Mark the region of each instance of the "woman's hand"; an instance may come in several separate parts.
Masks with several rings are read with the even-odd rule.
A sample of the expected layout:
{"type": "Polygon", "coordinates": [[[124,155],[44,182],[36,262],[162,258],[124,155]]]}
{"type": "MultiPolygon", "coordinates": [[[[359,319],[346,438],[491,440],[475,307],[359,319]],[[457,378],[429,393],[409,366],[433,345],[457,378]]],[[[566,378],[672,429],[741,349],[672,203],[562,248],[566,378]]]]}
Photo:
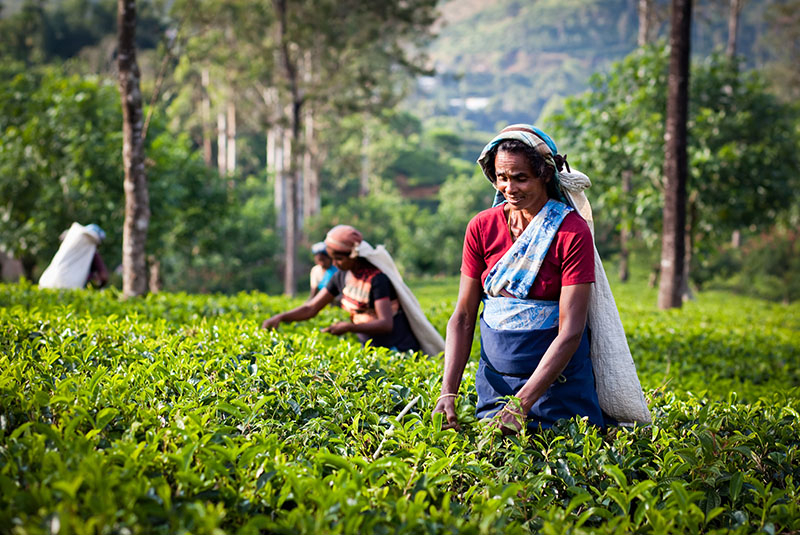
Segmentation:
{"type": "Polygon", "coordinates": [[[444,397],[440,397],[436,404],[436,405],[432,412],[433,414],[442,413],[445,417],[446,422],[443,422],[442,429],[453,429],[459,432],[460,426],[458,423],[455,407],[455,396],[446,396],[444,397]]]}
{"type": "Polygon", "coordinates": [[[270,330],[276,328],[280,324],[281,320],[279,316],[280,315],[276,315],[267,319],[262,323],[261,328],[266,330],[270,330]]]}
{"type": "Polygon", "coordinates": [[[524,413],[516,409],[511,407],[508,404],[496,414],[494,420],[493,425],[501,429],[503,435],[505,436],[517,434],[523,427],[525,419],[524,413]]]}
{"type": "Polygon", "coordinates": [[[263,322],[261,328],[267,330],[276,328],[280,322],[285,322],[304,321],[317,315],[321,309],[332,301],[334,297],[328,290],[324,288],[317,293],[311,300],[296,308],[273,316],[263,322]]]}
{"type": "Polygon", "coordinates": [[[339,336],[348,332],[351,332],[353,323],[349,322],[338,322],[333,324],[328,327],[322,329],[322,333],[323,332],[339,336]]]}

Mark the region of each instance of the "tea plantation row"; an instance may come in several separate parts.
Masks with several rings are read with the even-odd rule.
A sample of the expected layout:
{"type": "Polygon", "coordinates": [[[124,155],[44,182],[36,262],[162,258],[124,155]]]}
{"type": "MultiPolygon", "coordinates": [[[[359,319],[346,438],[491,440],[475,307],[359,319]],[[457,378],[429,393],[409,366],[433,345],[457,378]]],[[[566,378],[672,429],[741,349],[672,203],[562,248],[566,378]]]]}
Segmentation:
{"type": "MultiPolygon", "coordinates": [[[[121,303],[114,292],[51,292],[23,285],[0,285],[0,532],[5,533],[635,533],[790,533],[800,531],[800,425],[800,306],[783,306],[709,293],[680,311],[657,312],[646,288],[619,288],[617,297],[655,423],[646,428],[597,430],[576,419],[543,433],[503,440],[474,420],[473,358],[459,400],[463,432],[443,431],[429,413],[440,389],[441,360],[361,347],[351,338],[338,339],[317,331],[341,315],[329,308],[317,319],[269,333],[257,329],[264,316],[290,305],[289,300],[252,293],[231,297],[164,294],[121,303]],[[421,400],[399,421],[397,416],[417,395],[421,400]]],[[[418,288],[420,299],[436,326],[442,331],[454,299],[455,285],[441,283],[418,288]]]]}

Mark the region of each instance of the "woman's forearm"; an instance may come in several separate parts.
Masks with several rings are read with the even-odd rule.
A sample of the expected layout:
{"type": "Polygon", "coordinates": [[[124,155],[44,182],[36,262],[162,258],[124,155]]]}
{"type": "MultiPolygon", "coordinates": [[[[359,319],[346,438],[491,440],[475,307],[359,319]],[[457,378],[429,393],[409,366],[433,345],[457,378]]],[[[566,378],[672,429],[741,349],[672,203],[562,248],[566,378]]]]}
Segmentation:
{"type": "Polygon", "coordinates": [[[553,341],[530,378],[515,396],[519,398],[523,411],[527,412],[533,405],[547,390],[551,386],[566,367],[570,360],[577,350],[581,342],[582,332],[576,335],[561,332],[553,341]]]}
{"type": "Polygon", "coordinates": [[[458,392],[466,364],[469,358],[475,327],[475,318],[469,318],[467,314],[455,313],[450,319],[447,326],[444,360],[444,372],[441,392],[445,394],[458,392]]]}
{"type": "Polygon", "coordinates": [[[370,335],[388,334],[393,331],[394,324],[393,317],[383,318],[385,319],[380,318],[357,324],[352,324],[350,331],[370,335]]]}
{"type": "Polygon", "coordinates": [[[591,290],[591,283],[563,286],[559,302],[559,329],[558,334],[546,351],[536,369],[524,386],[520,389],[516,395],[520,400],[523,409],[526,413],[533,405],[547,390],[564,370],[572,357],[579,348],[587,322],[588,306],[591,290]]]}
{"type": "Polygon", "coordinates": [[[312,307],[307,304],[304,304],[294,309],[276,315],[275,317],[279,319],[279,321],[283,323],[297,321],[303,321],[311,318],[315,316],[316,312],[312,307]]]}

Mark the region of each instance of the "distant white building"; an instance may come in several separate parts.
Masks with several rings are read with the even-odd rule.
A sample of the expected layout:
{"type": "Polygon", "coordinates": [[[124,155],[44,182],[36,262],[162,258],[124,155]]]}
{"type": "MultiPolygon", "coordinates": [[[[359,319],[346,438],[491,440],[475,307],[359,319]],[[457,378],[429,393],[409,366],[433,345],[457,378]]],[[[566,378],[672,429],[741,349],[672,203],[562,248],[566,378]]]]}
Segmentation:
{"type": "Polygon", "coordinates": [[[487,97],[469,97],[465,98],[451,98],[448,102],[451,107],[460,108],[465,108],[471,111],[475,111],[483,109],[487,107],[490,99],[487,97]]]}
{"type": "Polygon", "coordinates": [[[417,79],[418,85],[421,90],[425,92],[431,92],[439,85],[436,77],[432,76],[422,76],[417,79]]]}

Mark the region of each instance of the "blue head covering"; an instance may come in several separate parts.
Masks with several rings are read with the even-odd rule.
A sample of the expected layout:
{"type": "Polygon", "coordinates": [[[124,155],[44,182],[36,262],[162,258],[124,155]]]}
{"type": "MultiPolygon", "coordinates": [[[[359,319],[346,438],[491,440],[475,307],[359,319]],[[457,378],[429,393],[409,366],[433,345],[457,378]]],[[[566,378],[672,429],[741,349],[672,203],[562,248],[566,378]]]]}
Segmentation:
{"type": "Polygon", "coordinates": [[[99,225],[93,223],[88,225],[85,227],[94,233],[94,234],[98,235],[97,236],[101,242],[105,240],[106,236],[105,232],[102,229],[99,225]]]}
{"type": "Polygon", "coordinates": [[[317,242],[312,245],[311,250],[312,254],[316,255],[317,254],[327,254],[326,246],[324,242],[317,242]]]}

